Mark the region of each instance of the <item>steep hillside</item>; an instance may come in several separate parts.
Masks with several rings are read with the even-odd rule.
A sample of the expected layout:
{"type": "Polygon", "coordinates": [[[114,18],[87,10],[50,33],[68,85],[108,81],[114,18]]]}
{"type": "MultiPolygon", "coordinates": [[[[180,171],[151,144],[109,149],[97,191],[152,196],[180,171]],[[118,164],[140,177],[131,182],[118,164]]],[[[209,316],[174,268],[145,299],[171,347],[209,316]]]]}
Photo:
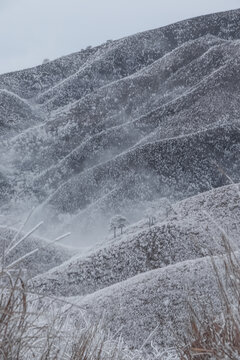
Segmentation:
{"type": "MultiPolygon", "coordinates": [[[[78,297],[67,299],[76,304],[81,308],[81,312],[73,307],[73,315],[78,327],[83,320],[84,313],[85,319],[99,321],[103,316],[108,327],[114,334],[120,332],[125,342],[132,347],[141,348],[144,344],[148,344],[152,341],[159,346],[163,348],[176,347],[176,345],[188,329],[189,323],[189,301],[197,313],[202,314],[203,309],[207,305],[211,316],[220,314],[222,308],[221,297],[219,289],[210,259],[206,257],[205,258],[183,262],[144,273],[122,282],[111,286],[84,297],[78,297]]],[[[216,262],[219,267],[219,274],[223,262],[216,259],[216,262]]],[[[230,287],[228,283],[227,289],[230,293],[230,287]]]]}
{"type": "Polygon", "coordinates": [[[239,248],[239,239],[238,222],[240,209],[239,204],[239,193],[235,185],[232,185],[208,192],[175,204],[170,208],[163,209],[160,205],[155,204],[156,223],[149,228],[147,218],[136,224],[127,228],[123,235],[119,236],[96,248],[95,247],[85,255],[71,259],[67,262],[34,279],[33,284],[38,291],[51,294],[52,293],[64,296],[84,295],[123,281],[138,274],[184,261],[204,257],[211,254],[221,254],[225,252],[225,242],[222,236],[222,228],[227,233],[233,247],[239,248]]]}
{"type": "Polygon", "coordinates": [[[213,313],[221,311],[219,292],[209,255],[214,255],[221,271],[226,237],[235,251],[239,248],[240,120],[240,9],[192,19],[106,43],[94,48],[89,48],[33,68],[0,76],[0,252],[9,245],[13,238],[16,245],[5,258],[7,265],[38,247],[39,251],[24,259],[22,266],[27,269],[31,278],[30,287],[40,293],[57,296],[78,305],[78,312],[74,306],[71,311],[77,327],[83,319],[99,320],[104,314],[108,327],[115,334],[121,333],[130,346],[140,348],[151,332],[155,329],[155,340],[162,347],[174,346],[175,340],[171,330],[185,331],[188,319],[187,300],[192,299],[194,307],[211,298],[213,313]],[[18,244],[21,234],[16,237],[15,223],[20,223],[33,207],[33,213],[24,231],[43,220],[44,224],[35,236],[31,236],[18,244]],[[116,213],[127,217],[128,224],[116,238],[109,231],[109,221],[116,213]],[[45,240],[61,235],[67,231],[72,232],[68,242],[82,248],[81,253],[45,240]]]}
{"type": "Polygon", "coordinates": [[[0,234],[1,240],[0,244],[1,262],[4,248],[4,261],[6,266],[18,261],[28,253],[33,252],[31,255],[25,258],[14,267],[23,270],[27,270],[28,277],[33,277],[61,264],[77,253],[76,250],[52,243],[49,241],[36,237],[32,235],[20,242],[21,239],[25,237],[26,234],[17,232],[17,230],[1,226],[0,229],[0,234]]]}
{"type": "Polygon", "coordinates": [[[239,180],[238,154],[239,150],[239,131],[238,127],[240,70],[240,34],[238,24],[240,17],[240,11],[237,10],[193,19],[106,43],[95,48],[90,48],[34,68],[0,76],[1,102],[1,133],[4,137],[2,167],[6,168],[2,174],[6,185],[1,189],[5,215],[9,211],[6,202],[13,206],[15,213],[21,217],[21,208],[30,203],[37,207],[33,220],[46,219],[45,235],[61,233],[71,226],[73,233],[72,242],[79,245],[87,241],[94,241],[96,232],[103,237],[107,230],[109,215],[122,212],[132,221],[140,219],[146,202],[168,196],[170,201],[180,200],[228,183],[227,178],[223,176],[213,164],[217,162],[235,181],[239,180]]]}
{"type": "Polygon", "coordinates": [[[34,126],[40,119],[40,117],[37,112],[35,112],[32,106],[15,94],[10,92],[6,90],[0,90],[0,138],[7,137],[27,128],[30,126],[34,126]]]}

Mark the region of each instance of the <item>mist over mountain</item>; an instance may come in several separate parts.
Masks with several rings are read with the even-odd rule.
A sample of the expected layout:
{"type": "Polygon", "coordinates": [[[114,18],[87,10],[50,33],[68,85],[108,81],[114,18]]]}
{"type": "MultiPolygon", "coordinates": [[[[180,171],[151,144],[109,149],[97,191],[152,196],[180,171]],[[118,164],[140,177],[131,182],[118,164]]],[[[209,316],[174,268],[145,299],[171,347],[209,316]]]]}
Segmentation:
{"type": "Polygon", "coordinates": [[[8,241],[15,232],[14,228],[34,208],[28,227],[44,220],[38,234],[52,240],[67,231],[72,233],[64,242],[79,248],[91,248],[79,253],[56,244],[50,246],[43,238],[33,237],[21,245],[21,255],[39,245],[41,250],[37,258],[24,262],[34,278],[30,286],[45,294],[67,297],[86,310],[90,319],[100,319],[104,310],[108,308],[107,319],[114,334],[121,327],[123,337],[130,345],[138,347],[155,328],[160,318],[161,326],[156,333],[162,347],[173,346],[173,340],[169,335],[169,326],[173,322],[172,313],[176,324],[186,326],[186,285],[203,299],[204,293],[211,296],[213,309],[218,310],[219,296],[214,277],[210,270],[210,255],[219,256],[225,249],[221,229],[230,237],[234,249],[239,249],[239,218],[240,146],[240,9],[195,18],[114,41],[51,61],[31,69],[0,75],[0,185],[1,237],[8,241]],[[109,230],[109,220],[118,213],[126,217],[128,226],[115,237],[109,230]]]}
{"type": "MultiPolygon", "coordinates": [[[[101,227],[102,237],[107,230],[109,216],[115,213],[124,213],[132,222],[140,219],[147,202],[165,197],[173,202],[228,183],[227,179],[219,172],[216,163],[224,169],[236,182],[239,178],[239,131],[238,124],[239,104],[238,97],[240,85],[239,39],[240,35],[238,24],[240,12],[235,11],[196,18],[101,45],[49,62],[37,67],[0,76],[1,116],[0,134],[3,140],[3,161],[1,165],[1,175],[3,183],[1,194],[5,208],[7,203],[18,209],[30,202],[36,207],[36,218],[45,218],[45,233],[55,234],[57,228],[59,232],[71,227],[73,232],[79,234],[84,233],[91,240],[101,227]]],[[[79,242],[73,234],[73,244],[82,246],[84,239],[79,242]]]]}

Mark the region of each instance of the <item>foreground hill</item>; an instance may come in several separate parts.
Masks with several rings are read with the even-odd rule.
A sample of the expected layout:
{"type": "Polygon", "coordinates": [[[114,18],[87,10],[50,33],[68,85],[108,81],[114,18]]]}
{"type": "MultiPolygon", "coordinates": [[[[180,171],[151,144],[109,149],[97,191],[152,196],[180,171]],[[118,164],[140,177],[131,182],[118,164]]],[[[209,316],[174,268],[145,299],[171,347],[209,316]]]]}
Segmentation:
{"type": "MultiPolygon", "coordinates": [[[[209,311],[209,318],[220,315],[223,305],[221,292],[210,255],[214,254],[220,278],[225,279],[222,254],[226,254],[226,245],[230,244],[234,250],[239,248],[239,183],[206,192],[171,205],[168,201],[154,204],[156,221],[150,229],[147,218],[126,228],[123,235],[118,235],[116,239],[109,237],[108,242],[100,244],[85,254],[74,257],[63,264],[33,279],[30,284],[34,289],[45,294],[65,296],[61,301],[74,304],[71,311],[77,329],[85,320],[99,322],[103,317],[108,329],[114,334],[119,332],[128,345],[138,349],[152,341],[164,349],[175,346],[187,331],[189,326],[189,301],[195,312],[202,316],[204,311],[209,311]]],[[[226,293],[231,296],[231,282],[223,280],[226,293]]]]}
{"type": "MultiPolygon", "coordinates": [[[[114,333],[121,333],[124,341],[129,345],[138,349],[145,345],[149,345],[151,341],[163,348],[175,347],[188,331],[190,324],[189,302],[198,315],[203,315],[203,308],[212,317],[219,315],[222,309],[221,295],[210,258],[206,257],[205,258],[183,262],[160,269],[153,270],[139,275],[120,283],[111,286],[84,297],[78,297],[67,299],[81,308],[81,312],[73,307],[73,312],[77,326],[80,326],[84,315],[84,319],[99,321],[103,317],[109,329],[114,333]]],[[[217,265],[221,274],[222,261],[215,259],[217,265]]],[[[230,294],[231,288],[227,283],[226,289],[230,294]]]]}
{"type": "MultiPolygon", "coordinates": [[[[221,273],[222,263],[220,255],[226,252],[225,243],[227,238],[235,251],[239,246],[239,234],[240,130],[239,126],[240,104],[239,100],[240,84],[240,10],[200,17],[114,41],[67,56],[37,67],[0,76],[0,151],[0,200],[1,222],[16,223],[34,206],[29,228],[40,220],[45,220],[41,235],[53,238],[69,229],[72,233],[70,241],[76,245],[88,247],[81,255],[61,246],[51,245],[40,237],[31,237],[15,247],[6,261],[9,263],[38,247],[40,251],[23,261],[33,279],[29,285],[38,292],[63,297],[63,301],[73,302],[83,309],[84,319],[99,320],[104,312],[108,327],[115,334],[120,334],[132,346],[140,348],[151,332],[156,328],[156,341],[163,347],[173,346],[176,342],[171,330],[185,331],[188,319],[187,299],[192,299],[194,307],[211,299],[211,312],[216,315],[221,311],[219,291],[209,255],[214,255],[221,273]],[[110,217],[120,213],[128,218],[129,226],[115,239],[107,235],[110,217]],[[150,209],[154,221],[150,227],[145,215],[150,209]]],[[[0,227],[1,249],[17,234],[12,228],[0,227]]],[[[78,327],[83,319],[73,306],[72,318],[78,327]]]]}
{"type": "Polygon", "coordinates": [[[211,254],[223,254],[226,249],[226,240],[223,236],[223,230],[230,240],[233,248],[238,248],[239,242],[238,222],[240,209],[239,204],[239,193],[235,185],[232,185],[208,192],[175,204],[169,209],[156,208],[156,223],[150,228],[146,219],[126,229],[125,233],[116,239],[111,239],[106,243],[94,248],[85,255],[77,256],[61,265],[37,277],[33,281],[34,287],[40,292],[65,296],[85,295],[114,284],[119,283],[138,274],[161,268],[184,261],[201,258],[211,254]]]}

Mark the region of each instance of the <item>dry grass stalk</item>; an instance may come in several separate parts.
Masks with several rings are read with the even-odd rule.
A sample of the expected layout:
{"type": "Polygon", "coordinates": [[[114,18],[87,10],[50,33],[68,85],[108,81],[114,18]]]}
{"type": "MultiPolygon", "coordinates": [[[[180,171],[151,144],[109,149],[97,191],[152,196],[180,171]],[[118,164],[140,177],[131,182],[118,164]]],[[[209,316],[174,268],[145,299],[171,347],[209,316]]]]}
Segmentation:
{"type": "Polygon", "coordinates": [[[188,339],[184,340],[184,345],[179,351],[181,360],[188,360],[192,359],[205,360],[211,359],[220,360],[226,359],[233,360],[240,360],[240,265],[238,253],[233,251],[229,239],[222,233],[222,238],[225,249],[225,253],[221,257],[220,261],[215,260],[213,256],[211,258],[212,266],[218,286],[222,308],[221,315],[214,316],[210,302],[203,307],[200,315],[196,313],[190,304],[190,326],[188,339]]]}
{"type": "MultiPolygon", "coordinates": [[[[122,342],[113,340],[106,336],[106,332],[103,330],[102,323],[85,327],[79,334],[73,333],[73,327],[69,326],[68,321],[68,313],[73,305],[66,301],[65,310],[58,304],[65,301],[51,297],[46,297],[28,292],[21,272],[16,270],[23,259],[32,254],[32,252],[19,259],[11,264],[5,265],[5,256],[31,235],[40,225],[40,224],[25,235],[21,235],[22,227],[16,234],[8,246],[3,245],[3,252],[1,260],[0,279],[0,359],[7,360],[33,360],[31,359],[43,360],[122,360],[126,359],[131,360],[135,359],[140,360],[141,356],[137,357],[126,349],[122,342]],[[54,315],[51,317],[51,308],[54,315]]],[[[55,242],[64,237],[59,237],[53,241],[55,242]]],[[[75,310],[79,310],[77,306],[75,310]]]]}

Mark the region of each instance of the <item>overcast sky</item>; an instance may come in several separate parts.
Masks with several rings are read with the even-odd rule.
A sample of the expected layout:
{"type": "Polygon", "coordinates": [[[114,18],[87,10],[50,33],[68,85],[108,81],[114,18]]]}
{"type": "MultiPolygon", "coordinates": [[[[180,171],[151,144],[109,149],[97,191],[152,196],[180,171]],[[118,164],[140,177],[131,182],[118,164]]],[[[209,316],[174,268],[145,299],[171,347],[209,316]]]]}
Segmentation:
{"type": "Polygon", "coordinates": [[[44,58],[53,59],[77,51],[87,46],[100,44],[109,39],[115,39],[141,31],[162,26],[183,19],[208,13],[232,9],[240,7],[240,0],[202,0],[198,1],[190,0],[0,0],[0,73],[24,68],[40,64],[44,58]]]}

